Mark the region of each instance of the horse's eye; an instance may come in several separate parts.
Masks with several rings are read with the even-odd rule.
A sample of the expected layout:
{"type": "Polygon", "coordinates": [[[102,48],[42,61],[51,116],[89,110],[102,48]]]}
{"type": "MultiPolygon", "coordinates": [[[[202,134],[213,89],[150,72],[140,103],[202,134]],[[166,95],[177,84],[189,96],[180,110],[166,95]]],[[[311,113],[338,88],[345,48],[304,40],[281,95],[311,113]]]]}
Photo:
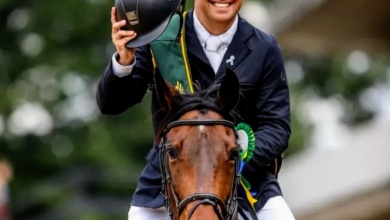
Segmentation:
{"type": "Polygon", "coordinates": [[[167,153],[171,160],[172,159],[176,159],[178,157],[178,153],[177,149],[173,147],[170,147],[166,149],[167,153]]]}
{"type": "Polygon", "coordinates": [[[231,150],[229,154],[229,160],[234,160],[238,158],[239,154],[239,150],[237,149],[233,149],[235,150],[231,150]]]}

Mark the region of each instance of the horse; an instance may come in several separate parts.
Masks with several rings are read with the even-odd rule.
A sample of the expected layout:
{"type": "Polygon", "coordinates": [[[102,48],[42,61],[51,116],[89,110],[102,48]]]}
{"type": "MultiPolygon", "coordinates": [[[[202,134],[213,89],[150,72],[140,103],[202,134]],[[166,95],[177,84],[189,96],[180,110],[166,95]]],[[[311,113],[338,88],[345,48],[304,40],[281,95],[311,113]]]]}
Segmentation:
{"type": "Polygon", "coordinates": [[[162,175],[162,191],[165,201],[165,205],[172,220],[237,220],[239,209],[237,188],[240,182],[239,167],[239,155],[241,151],[235,126],[237,115],[234,110],[239,101],[240,89],[238,78],[232,70],[228,69],[219,82],[212,84],[208,89],[201,89],[194,93],[184,93],[177,90],[157,72],[154,78],[158,101],[166,116],[162,121],[156,136],[159,144],[160,156],[160,164],[162,175]]]}

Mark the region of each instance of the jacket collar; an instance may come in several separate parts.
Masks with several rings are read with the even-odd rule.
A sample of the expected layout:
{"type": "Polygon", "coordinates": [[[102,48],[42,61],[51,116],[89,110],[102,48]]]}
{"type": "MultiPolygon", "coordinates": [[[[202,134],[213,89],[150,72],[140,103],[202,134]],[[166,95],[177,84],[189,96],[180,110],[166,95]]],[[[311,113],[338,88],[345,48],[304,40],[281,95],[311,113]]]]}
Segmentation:
{"type": "MultiPolygon", "coordinates": [[[[218,71],[216,75],[218,78],[224,74],[226,68],[230,68],[233,69],[248,55],[252,48],[248,40],[253,36],[254,32],[253,27],[248,23],[239,15],[238,18],[238,25],[237,30],[233,37],[232,41],[229,46],[225,54],[218,71]]],[[[196,56],[202,61],[206,63],[211,67],[207,57],[204,52],[201,44],[195,32],[194,25],[194,20],[193,16],[194,10],[192,9],[187,13],[186,20],[186,39],[187,51],[194,54],[196,56]]]]}
{"type": "MultiPolygon", "coordinates": [[[[209,37],[212,36],[200,22],[196,15],[195,10],[192,14],[194,27],[195,32],[200,42],[202,47],[204,48],[209,37]]],[[[237,31],[238,17],[237,15],[233,24],[226,32],[219,35],[218,36],[219,40],[221,41],[221,45],[219,46],[226,46],[230,45],[231,41],[232,41],[233,37],[237,31]]]]}

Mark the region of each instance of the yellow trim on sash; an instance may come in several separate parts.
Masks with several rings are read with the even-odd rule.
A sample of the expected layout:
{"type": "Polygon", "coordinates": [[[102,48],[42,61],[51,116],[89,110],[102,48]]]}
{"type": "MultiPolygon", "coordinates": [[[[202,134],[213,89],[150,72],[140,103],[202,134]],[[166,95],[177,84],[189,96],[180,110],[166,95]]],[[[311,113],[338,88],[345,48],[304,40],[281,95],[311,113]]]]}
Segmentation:
{"type": "Polygon", "coordinates": [[[243,182],[240,179],[240,184],[242,185],[245,192],[247,198],[253,209],[255,203],[258,201],[257,199],[253,198],[253,197],[250,192],[245,186],[243,182]]]}
{"type": "Polygon", "coordinates": [[[152,61],[154,70],[155,70],[157,66],[154,56],[153,51],[150,47],[150,51],[152,56],[152,61]]]}
{"type": "MultiPolygon", "coordinates": [[[[181,32],[181,42],[182,54],[184,62],[185,69],[187,77],[188,82],[189,84],[190,92],[193,93],[194,91],[192,79],[188,62],[187,52],[186,48],[185,37],[185,31],[184,33],[185,27],[185,22],[183,22],[183,26],[181,32]]],[[[187,12],[184,12],[183,19],[184,21],[186,18],[186,16],[187,12]]]]}

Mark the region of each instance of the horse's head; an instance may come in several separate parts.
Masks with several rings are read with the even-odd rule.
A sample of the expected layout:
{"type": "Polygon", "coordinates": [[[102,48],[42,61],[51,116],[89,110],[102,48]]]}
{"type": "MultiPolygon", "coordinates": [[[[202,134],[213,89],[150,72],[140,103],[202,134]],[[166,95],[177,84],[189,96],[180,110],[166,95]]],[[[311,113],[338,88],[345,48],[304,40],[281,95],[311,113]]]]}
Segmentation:
{"type": "Polygon", "coordinates": [[[173,219],[209,220],[218,219],[234,219],[237,214],[236,187],[239,180],[237,176],[238,168],[239,147],[237,143],[237,136],[234,130],[234,125],[231,121],[231,114],[238,102],[239,96],[239,84],[237,76],[229,69],[220,83],[194,94],[181,94],[163,80],[157,73],[155,79],[159,102],[167,113],[167,117],[158,136],[160,140],[160,155],[164,186],[163,190],[167,200],[166,203],[173,219]]]}

